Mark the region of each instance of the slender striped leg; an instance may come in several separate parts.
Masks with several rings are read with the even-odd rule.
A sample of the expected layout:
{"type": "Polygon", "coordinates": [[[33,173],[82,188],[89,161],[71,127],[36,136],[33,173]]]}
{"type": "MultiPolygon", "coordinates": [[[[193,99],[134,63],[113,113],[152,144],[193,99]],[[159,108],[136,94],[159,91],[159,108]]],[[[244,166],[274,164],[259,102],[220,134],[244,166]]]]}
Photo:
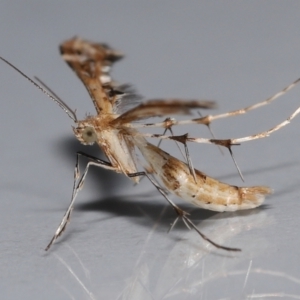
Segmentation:
{"type": "Polygon", "coordinates": [[[187,142],[191,142],[209,144],[213,144],[223,146],[230,150],[232,146],[236,145],[240,145],[241,143],[258,139],[265,138],[272,134],[274,132],[281,129],[290,123],[300,112],[300,107],[298,107],[287,119],[268,130],[252,135],[239,138],[229,139],[211,139],[201,138],[189,137],[187,134],[178,136],[170,136],[155,134],[139,133],[143,136],[152,138],[165,139],[174,140],[180,142],[184,144],[187,142]]]}
{"type": "Polygon", "coordinates": [[[129,177],[136,176],[146,176],[149,180],[156,188],[160,193],[168,202],[173,208],[175,211],[177,215],[177,217],[174,222],[173,222],[169,231],[176,225],[176,224],[180,217],[184,223],[188,228],[189,229],[193,228],[202,238],[217,248],[222,249],[228,251],[240,251],[242,250],[238,248],[234,248],[223,246],[214,242],[210,239],[198,229],[196,225],[188,218],[189,213],[183,210],[174,203],[168,196],[164,189],[159,186],[150,175],[146,172],[138,172],[140,173],[129,174],[129,177]]]}
{"type": "Polygon", "coordinates": [[[65,213],[60,224],[59,225],[54,235],[49,243],[45,249],[46,252],[59,236],[63,233],[66,228],[67,224],[69,223],[74,204],[79,191],[82,189],[86,176],[91,165],[103,168],[108,170],[117,171],[110,163],[89,155],[82,152],[77,152],[75,169],[74,172],[74,181],[71,201],[68,208],[65,213]],[[79,156],[84,156],[90,159],[90,160],[87,164],[82,176],[80,178],[79,163],[79,156]]]}
{"type": "MultiPolygon", "coordinates": [[[[214,121],[218,119],[230,117],[239,115],[244,114],[250,111],[255,109],[269,104],[278,98],[286,93],[298,84],[300,83],[300,78],[291,84],[287,86],[283,89],[277,93],[263,101],[260,102],[242,109],[236,110],[221,114],[215,115],[209,115],[195,119],[178,121],[174,119],[167,119],[163,122],[159,123],[145,124],[133,124],[133,127],[163,127],[169,129],[176,125],[197,124],[201,124],[206,125],[210,130],[210,124],[214,121]]],[[[218,139],[188,138],[187,135],[179,136],[174,136],[158,135],[145,134],[144,136],[153,137],[161,139],[171,139],[177,141],[179,141],[184,144],[186,152],[187,153],[187,149],[186,142],[190,142],[205,143],[215,144],[219,146],[225,146],[229,151],[238,172],[242,180],[244,181],[242,173],[233,155],[232,151],[231,146],[239,144],[243,142],[265,137],[287,125],[300,111],[299,107],[288,119],[267,131],[246,137],[235,139],[226,140],[218,139]]],[[[192,167],[191,162],[187,155],[188,163],[191,170],[192,167]]]]}
{"type": "MultiPolygon", "coordinates": [[[[189,151],[186,143],[184,143],[185,152],[185,156],[184,154],[179,146],[178,142],[176,140],[175,142],[183,157],[186,161],[190,171],[190,174],[192,174],[195,181],[196,183],[196,177],[194,169],[191,158],[189,154],[189,151]]],[[[169,130],[172,136],[174,136],[172,128],[172,125],[171,125],[167,127],[166,127],[164,131],[163,136],[169,130]]],[[[165,121],[165,122],[173,120],[171,118],[167,118],[165,121]]],[[[161,141],[162,143],[162,139],[161,139],[158,144],[157,147],[160,147],[161,141]]]]}
{"type": "MultiPolygon", "coordinates": [[[[72,198],[68,208],[64,215],[62,220],[55,233],[51,240],[45,249],[47,251],[61,234],[63,233],[66,228],[67,224],[69,223],[75,200],[79,192],[82,188],[87,174],[90,166],[94,166],[104,168],[110,170],[116,171],[114,167],[110,163],[97,158],[86,154],[82,152],[78,152],[77,155],[75,168],[74,173],[74,183],[73,187],[72,198]],[[79,165],[79,156],[84,156],[92,160],[88,162],[82,176],[80,178],[79,165]]],[[[199,230],[195,224],[187,217],[188,213],[183,210],[176,205],[173,201],[169,199],[166,192],[149,176],[147,172],[135,172],[137,173],[128,174],[129,177],[142,176],[146,176],[150,181],[157,189],[174,209],[178,216],[170,228],[173,228],[177,222],[180,217],[189,229],[192,227],[202,238],[210,243],[216,247],[222,249],[229,251],[240,251],[240,249],[227,247],[218,244],[214,242],[201,232],[199,230]]]]}
{"type": "Polygon", "coordinates": [[[169,128],[173,126],[183,125],[198,124],[202,124],[208,126],[214,121],[219,119],[241,115],[248,113],[248,112],[258,108],[269,104],[286,93],[298,84],[300,83],[300,78],[291,84],[287,86],[283,89],[265,100],[257,103],[253,105],[247,107],[220,114],[212,115],[208,115],[198,118],[186,120],[181,120],[179,121],[173,118],[172,119],[168,119],[162,122],[155,123],[141,124],[138,123],[130,124],[130,127],[137,128],[141,128],[148,127],[146,128],[154,127],[158,127],[169,128]]]}

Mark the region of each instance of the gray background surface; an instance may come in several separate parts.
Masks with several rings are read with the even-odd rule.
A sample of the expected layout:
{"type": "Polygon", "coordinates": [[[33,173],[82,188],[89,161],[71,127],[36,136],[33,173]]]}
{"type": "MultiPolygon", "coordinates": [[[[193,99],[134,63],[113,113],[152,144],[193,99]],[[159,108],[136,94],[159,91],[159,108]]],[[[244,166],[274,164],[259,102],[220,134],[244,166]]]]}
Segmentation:
{"type": "MultiPolygon", "coordinates": [[[[299,211],[300,207],[299,190],[299,136],[300,118],[267,139],[246,143],[234,149],[235,156],[244,174],[247,185],[270,185],[275,191],[263,207],[250,211],[221,214],[205,211],[183,204],[199,228],[216,242],[244,249],[241,253],[235,254],[216,249],[202,240],[194,233],[179,225],[168,235],[167,230],[174,217],[173,211],[146,179],[136,188],[127,178],[108,171],[92,170],[76,204],[71,223],[63,236],[47,254],[43,250],[54,232],[69,202],[72,186],[76,150],[82,150],[100,157],[97,147],[84,148],[72,136],[70,119],[58,107],[9,67],[1,62],[0,72],[1,176],[0,185],[0,299],[7,299],[208,299],[300,299],[299,211]]],[[[300,76],[300,1],[34,1],[4,1],[0,1],[0,54],[13,63],[30,76],[38,75],[84,119],[85,113],[95,113],[92,104],[83,86],[58,54],[58,44],[75,35],[96,41],[105,42],[127,54],[126,58],[115,66],[113,75],[118,81],[133,83],[146,98],[175,97],[214,99],[219,103],[218,113],[240,108],[262,100],[276,92],[300,76]]],[[[300,104],[300,88],[298,87],[271,105],[240,117],[217,121],[212,126],[217,137],[239,137],[268,129],[289,116],[300,104]]],[[[189,145],[195,167],[221,180],[232,184],[243,185],[228,154],[221,155],[217,147],[206,145],[189,145]]],[[[175,129],[176,133],[190,132],[194,136],[209,136],[206,128],[193,126],[175,129]]],[[[161,146],[168,151],[173,151],[173,144],[165,142],[161,146]]]]}

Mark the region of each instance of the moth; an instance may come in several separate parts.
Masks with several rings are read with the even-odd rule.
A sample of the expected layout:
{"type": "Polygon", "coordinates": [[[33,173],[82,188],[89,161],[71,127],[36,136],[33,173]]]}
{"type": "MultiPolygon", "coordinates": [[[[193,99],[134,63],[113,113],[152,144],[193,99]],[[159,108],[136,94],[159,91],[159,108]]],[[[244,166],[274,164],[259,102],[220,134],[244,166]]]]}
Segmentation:
{"type": "Polygon", "coordinates": [[[221,212],[255,208],[263,203],[266,196],[273,191],[268,187],[263,186],[239,187],[220,182],[198,170],[194,169],[189,155],[187,146],[187,142],[208,143],[226,147],[232,155],[231,146],[267,136],[286,125],[300,112],[300,107],[286,120],[269,130],[250,136],[234,139],[208,139],[191,137],[187,134],[179,136],[173,134],[172,127],[177,125],[194,124],[202,124],[208,126],[215,120],[228,117],[236,116],[270,103],[299,83],[299,79],[271,97],[261,102],[245,108],[225,113],[179,121],[169,116],[190,114],[192,110],[215,108],[215,102],[203,100],[163,99],[149,100],[121,113],[124,103],[132,103],[138,98],[127,85],[121,85],[113,81],[110,75],[110,69],[115,62],[122,58],[123,54],[104,44],[94,43],[76,37],[62,43],[59,48],[63,58],[80,79],[86,88],[94,104],[96,114],[87,116],[85,120],[78,120],[75,112],[40,80],[34,81],[2,57],[0,59],[12,67],[59,105],[74,122],[73,132],[78,140],[85,145],[91,145],[97,143],[107,157],[107,161],[92,156],[82,152],[77,153],[74,175],[74,185],[70,204],[51,240],[45,250],[48,250],[55,241],[65,230],[70,218],[78,192],[82,189],[86,176],[91,165],[124,174],[135,183],[139,182],[141,176],[146,176],[173,208],[178,215],[171,227],[181,218],[188,228],[193,228],[203,238],[218,248],[233,251],[240,251],[240,249],[228,247],[215,243],[202,233],[191,220],[186,212],[179,207],[170,199],[169,194],[174,194],[186,201],[198,207],[221,212]],[[182,161],[162,150],[159,146],[149,142],[146,138],[169,139],[182,144],[185,150],[186,161],[182,161]],[[172,135],[142,133],[137,129],[149,127],[163,128],[170,131],[172,135]],[[81,176],[79,169],[79,160],[81,156],[88,157],[88,162],[81,176]],[[143,123],[139,122],[154,117],[167,117],[164,121],[156,123],[143,123]],[[139,166],[136,149],[140,151],[146,162],[139,166]]]}

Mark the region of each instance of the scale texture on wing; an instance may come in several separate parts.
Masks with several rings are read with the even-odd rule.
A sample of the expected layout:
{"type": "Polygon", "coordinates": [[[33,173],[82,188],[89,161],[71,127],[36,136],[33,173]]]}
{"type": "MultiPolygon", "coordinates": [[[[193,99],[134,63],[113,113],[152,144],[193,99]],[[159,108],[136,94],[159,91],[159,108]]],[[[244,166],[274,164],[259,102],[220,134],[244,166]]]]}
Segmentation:
{"type": "Polygon", "coordinates": [[[63,58],[73,70],[81,80],[87,89],[92,99],[97,112],[109,113],[113,113],[113,106],[118,97],[117,93],[113,88],[113,84],[109,73],[111,65],[116,61],[120,59],[123,55],[104,44],[92,43],[81,39],[77,37],[64,42],[60,47],[60,51],[63,58]]]}
{"type": "Polygon", "coordinates": [[[158,99],[156,100],[150,100],[135,107],[124,113],[112,122],[112,123],[116,125],[125,124],[143,119],[168,115],[177,114],[189,114],[191,111],[191,109],[210,109],[215,108],[215,102],[211,101],[202,100],[193,100],[171,99],[158,99]]]}

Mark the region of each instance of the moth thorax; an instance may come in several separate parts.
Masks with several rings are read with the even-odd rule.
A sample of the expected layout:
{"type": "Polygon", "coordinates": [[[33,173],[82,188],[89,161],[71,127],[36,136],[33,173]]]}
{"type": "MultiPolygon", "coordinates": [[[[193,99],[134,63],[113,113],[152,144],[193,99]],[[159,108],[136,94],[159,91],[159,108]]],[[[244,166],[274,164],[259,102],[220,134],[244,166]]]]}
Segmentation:
{"type": "Polygon", "coordinates": [[[85,126],[79,125],[78,127],[74,128],[73,129],[74,133],[76,137],[82,144],[87,145],[91,145],[95,142],[97,141],[97,135],[95,130],[94,127],[86,125],[85,126]]]}

